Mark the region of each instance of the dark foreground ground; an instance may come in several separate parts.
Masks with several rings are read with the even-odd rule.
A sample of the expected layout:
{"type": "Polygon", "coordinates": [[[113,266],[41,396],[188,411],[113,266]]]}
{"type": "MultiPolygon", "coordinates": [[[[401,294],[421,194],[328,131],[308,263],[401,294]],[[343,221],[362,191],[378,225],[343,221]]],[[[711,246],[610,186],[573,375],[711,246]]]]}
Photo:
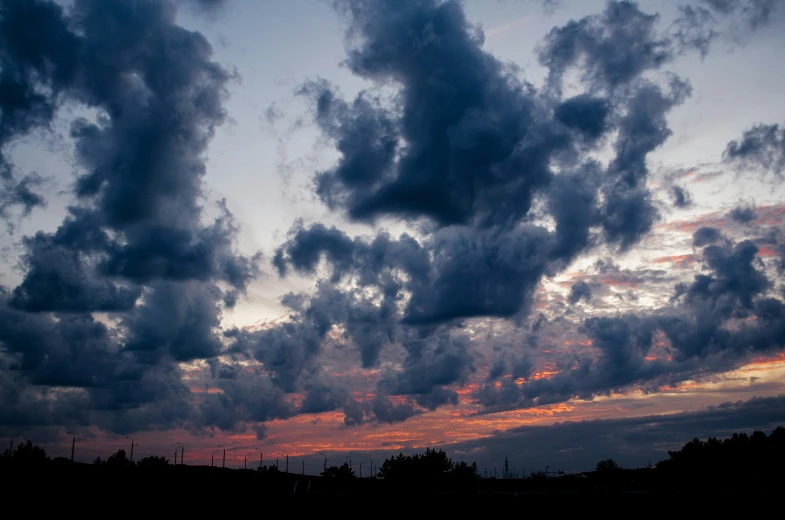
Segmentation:
{"type": "Polygon", "coordinates": [[[511,480],[482,479],[472,482],[441,484],[420,481],[414,476],[409,481],[396,483],[377,479],[353,479],[342,481],[320,477],[191,466],[166,466],[150,469],[134,468],[105,468],[66,462],[36,467],[5,466],[0,469],[2,500],[6,503],[24,504],[41,514],[66,511],[90,516],[151,514],[261,516],[268,514],[298,515],[312,511],[320,515],[389,516],[475,515],[474,511],[525,516],[529,510],[549,511],[553,514],[568,514],[615,516],[620,515],[683,514],[686,506],[695,511],[728,513],[733,508],[742,507],[746,513],[768,504],[779,505],[785,492],[785,480],[777,477],[749,475],[741,479],[725,479],[726,485],[707,477],[668,475],[654,469],[624,470],[608,475],[567,476],[559,478],[511,480]]]}

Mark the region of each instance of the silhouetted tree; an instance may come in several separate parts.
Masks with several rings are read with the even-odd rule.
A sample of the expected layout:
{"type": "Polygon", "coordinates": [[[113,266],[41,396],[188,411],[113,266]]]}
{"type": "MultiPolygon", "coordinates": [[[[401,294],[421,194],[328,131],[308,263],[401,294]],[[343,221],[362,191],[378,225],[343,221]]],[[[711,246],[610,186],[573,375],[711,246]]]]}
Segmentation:
{"type": "Polygon", "coordinates": [[[406,487],[418,491],[423,492],[446,486],[456,486],[460,488],[478,479],[479,475],[476,463],[469,464],[465,462],[454,463],[443,450],[438,450],[427,448],[424,454],[404,455],[402,453],[385,460],[379,468],[378,476],[398,487],[406,487]]]}
{"type": "Polygon", "coordinates": [[[621,469],[615,460],[610,458],[599,461],[597,464],[596,469],[597,473],[605,473],[615,471],[617,471],[621,469]]]}
{"type": "Polygon", "coordinates": [[[446,480],[453,467],[453,463],[443,450],[433,450],[428,448],[424,454],[418,454],[411,456],[405,456],[401,453],[384,461],[379,471],[379,476],[390,481],[421,481],[436,482],[446,480]]]}
{"type": "Polygon", "coordinates": [[[350,468],[348,463],[344,463],[340,466],[331,466],[327,468],[327,470],[322,472],[320,476],[341,480],[345,480],[355,478],[354,470],[350,468]]]}
{"type": "Polygon", "coordinates": [[[734,490],[739,487],[760,489],[769,486],[779,478],[779,470],[785,462],[785,429],[778,427],[768,436],[763,431],[756,431],[749,435],[745,433],[735,433],[723,440],[711,438],[704,442],[696,438],[685,444],[680,450],[668,451],[669,459],[657,463],[657,470],[662,473],[663,478],[684,488],[705,488],[734,490]]]}
{"type": "Polygon", "coordinates": [[[470,482],[479,479],[479,475],[476,462],[474,462],[470,465],[463,461],[454,464],[450,474],[450,479],[455,481],[466,482],[470,482]]]}
{"type": "Polygon", "coordinates": [[[93,460],[92,464],[96,466],[101,466],[105,464],[105,461],[101,459],[100,455],[93,460]]]}
{"type": "Polygon", "coordinates": [[[773,432],[769,435],[768,440],[774,445],[785,446],[785,427],[779,426],[772,431],[773,432]]]}
{"type": "Polygon", "coordinates": [[[132,466],[133,464],[128,458],[124,449],[120,449],[108,458],[105,465],[110,468],[124,468],[132,466]]]}
{"type": "Polygon", "coordinates": [[[6,449],[3,454],[3,458],[17,462],[27,464],[43,463],[49,460],[44,449],[34,444],[29,440],[22,442],[17,445],[13,453],[11,453],[9,449],[6,449]]]}

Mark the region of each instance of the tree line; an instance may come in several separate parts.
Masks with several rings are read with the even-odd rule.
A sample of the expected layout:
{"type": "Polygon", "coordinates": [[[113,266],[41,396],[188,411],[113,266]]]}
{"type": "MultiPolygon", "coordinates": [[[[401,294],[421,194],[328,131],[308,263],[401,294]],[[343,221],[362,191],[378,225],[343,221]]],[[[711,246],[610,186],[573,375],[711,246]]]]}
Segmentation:
{"type": "MultiPolygon", "coordinates": [[[[423,454],[406,455],[400,453],[385,460],[374,477],[380,478],[392,482],[414,481],[443,482],[472,481],[480,478],[476,463],[468,464],[462,461],[454,462],[449,458],[444,450],[438,450],[427,448],[423,454]]],[[[344,463],[340,466],[331,466],[320,474],[325,477],[336,479],[346,479],[357,478],[349,463],[344,463]]]]}
{"type": "MultiPolygon", "coordinates": [[[[777,475],[785,461],[785,427],[779,426],[768,435],[761,431],[756,431],[751,434],[735,433],[724,439],[712,437],[705,441],[695,438],[676,450],[668,452],[668,458],[657,463],[648,474],[647,481],[676,482],[693,487],[697,485],[717,485],[729,482],[756,482],[777,475]]],[[[407,455],[400,453],[384,460],[373,477],[384,481],[386,486],[425,489],[458,488],[478,483],[481,479],[476,464],[452,460],[443,449],[427,449],[422,453],[407,455]]],[[[36,467],[55,462],[62,464],[71,463],[69,459],[62,457],[50,459],[44,449],[27,440],[18,444],[13,450],[6,448],[0,457],[0,465],[19,464],[29,467],[36,467]]],[[[171,465],[170,459],[162,456],[147,456],[135,462],[131,461],[124,449],[120,449],[105,459],[96,458],[91,466],[112,469],[121,469],[135,467],[153,470],[171,465]]],[[[638,470],[625,470],[612,457],[598,461],[594,471],[584,475],[607,481],[624,481],[624,473],[638,470]]],[[[329,466],[321,474],[324,480],[338,483],[359,480],[350,464],[345,463],[339,466],[329,466]]],[[[270,476],[281,474],[275,466],[265,466],[256,470],[270,476]]],[[[544,474],[533,475],[532,480],[550,479],[544,474]]]]}

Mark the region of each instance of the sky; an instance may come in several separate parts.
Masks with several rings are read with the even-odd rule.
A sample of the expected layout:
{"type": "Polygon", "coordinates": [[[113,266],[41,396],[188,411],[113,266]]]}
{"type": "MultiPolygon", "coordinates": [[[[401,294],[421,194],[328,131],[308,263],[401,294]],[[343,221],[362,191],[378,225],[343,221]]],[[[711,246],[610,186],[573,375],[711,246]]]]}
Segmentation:
{"type": "Polygon", "coordinates": [[[495,0],[0,0],[0,438],[30,439],[51,454],[88,462],[134,443],[135,456],[173,455],[181,442],[187,464],[206,464],[225,449],[230,468],[260,459],[316,474],[327,464],[378,464],[393,453],[442,448],[455,460],[476,461],[483,475],[509,461],[516,471],[584,471],[610,456],[625,468],[652,465],[691,440],[785,425],[785,133],[784,2],[777,0],[575,1],[495,0]]]}

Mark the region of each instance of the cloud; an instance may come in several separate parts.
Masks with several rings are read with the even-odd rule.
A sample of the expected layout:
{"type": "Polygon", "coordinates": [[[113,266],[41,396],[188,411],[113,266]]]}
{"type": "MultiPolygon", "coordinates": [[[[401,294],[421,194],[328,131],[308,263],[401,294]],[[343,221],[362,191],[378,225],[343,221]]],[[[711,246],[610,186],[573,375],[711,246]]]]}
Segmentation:
{"type": "Polygon", "coordinates": [[[776,124],[769,125],[757,124],[744,132],[742,139],[729,142],[723,154],[724,160],[735,163],[741,167],[762,170],[764,174],[773,173],[778,180],[782,178],[782,174],[785,169],[785,130],[776,124]]]}
{"type": "Polygon", "coordinates": [[[715,13],[726,16],[738,16],[753,29],[767,24],[773,14],[779,6],[777,0],[702,0],[702,3],[715,13]]]}
{"type": "Polygon", "coordinates": [[[32,172],[20,177],[4,152],[10,142],[37,128],[48,128],[60,103],[61,94],[74,80],[78,70],[77,57],[79,38],[67,29],[62,7],[52,2],[40,0],[23,1],[13,0],[6,3],[0,21],[0,129],[0,218],[7,219],[12,207],[21,206],[24,216],[37,207],[45,206],[43,196],[33,190],[40,184],[40,178],[32,172]],[[47,34],[45,38],[32,38],[23,28],[34,25],[47,34]]]}
{"type": "MultiPolygon", "coordinates": [[[[75,387],[85,411],[73,417],[117,432],[211,423],[198,418],[177,362],[215,357],[224,349],[220,329],[222,309],[232,306],[258,272],[259,257],[240,256],[236,247],[237,226],[224,202],[219,203],[219,215],[211,224],[203,225],[203,183],[207,145],[225,118],[223,102],[231,75],[211,59],[212,48],[202,35],[177,26],[174,4],[156,0],[78,0],[66,11],[50,1],[7,2],[0,19],[7,27],[0,41],[0,84],[18,94],[3,97],[0,143],[50,124],[55,108],[65,105],[96,109],[95,119],[76,118],[70,128],[76,163],[75,201],[67,210],[67,216],[54,232],[39,232],[22,240],[24,280],[2,299],[2,318],[7,324],[2,342],[19,396],[32,395],[49,387],[75,387]],[[48,27],[33,40],[15,27],[48,27]],[[107,322],[96,320],[94,312],[110,313],[107,322]]],[[[51,405],[73,411],[70,399],[55,399],[51,405]]],[[[30,190],[19,201],[36,202],[30,190]]],[[[53,411],[51,421],[69,422],[53,411]]]]}
{"type": "Polygon", "coordinates": [[[527,426],[514,429],[481,439],[452,444],[448,448],[453,457],[476,461],[481,470],[485,467],[500,467],[506,457],[518,472],[524,467],[527,473],[548,467],[567,471],[592,471],[601,459],[612,458],[625,468],[645,467],[668,458],[667,450],[677,450],[693,438],[726,437],[735,432],[760,430],[767,434],[782,423],[781,410],[785,403],[785,396],[755,398],[734,403],[728,402],[695,411],[618,419],[560,422],[550,426],[527,426]]]}
{"type": "Polygon", "coordinates": [[[566,100],[555,108],[554,117],[566,127],[576,130],[589,139],[596,139],[604,135],[607,129],[607,120],[610,110],[607,100],[584,94],[566,100]]]}
{"type": "Polygon", "coordinates": [[[371,402],[371,409],[378,421],[384,423],[395,423],[402,422],[411,417],[420,413],[411,404],[406,402],[398,404],[393,403],[387,398],[381,395],[377,395],[371,402]]]}
{"type": "Polygon", "coordinates": [[[677,284],[673,299],[680,303],[653,310],[623,314],[613,317],[594,317],[585,319],[579,331],[591,340],[592,350],[565,358],[555,373],[546,378],[528,378],[519,384],[509,381],[498,388],[488,385],[476,391],[475,398],[488,412],[518,407],[530,407],[565,401],[573,398],[586,399],[636,387],[651,393],[694,377],[702,377],[734,368],[751,357],[782,348],[782,335],[785,330],[785,303],[768,295],[771,284],[757,258],[758,247],[749,240],[734,244],[725,241],[703,248],[703,260],[712,274],[697,274],[691,284],[677,284]],[[656,341],[666,354],[649,355],[656,341]]]}
{"type": "Polygon", "coordinates": [[[540,62],[550,70],[549,82],[552,88],[560,89],[563,76],[571,67],[579,67],[583,78],[593,89],[605,89],[612,90],[619,86],[637,79],[644,71],[657,69],[674,58],[671,41],[657,34],[656,25],[659,15],[642,13],[634,2],[609,1],[602,15],[587,16],[579,20],[573,20],[563,26],[552,29],[548,34],[539,52],[540,62]]]}
{"type": "Polygon", "coordinates": [[[691,197],[688,191],[683,188],[675,185],[671,187],[671,194],[673,201],[674,206],[678,208],[686,208],[691,206],[692,202],[691,197]]]}
{"type": "Polygon", "coordinates": [[[571,304],[576,304],[583,298],[586,302],[590,301],[592,295],[591,288],[588,283],[583,281],[579,281],[572,285],[568,299],[571,304]]]}
{"type": "MultiPolygon", "coordinates": [[[[350,237],[336,227],[296,222],[272,262],[282,277],[292,270],[319,278],[323,264],[327,274],[319,283],[330,283],[330,317],[360,349],[364,366],[374,366],[383,347],[398,343],[408,352],[404,362],[378,382],[384,393],[413,395],[427,408],[445,401],[446,385],[459,384],[473,365],[446,333],[468,318],[520,318],[530,314],[535,291],[544,277],[558,273],[579,256],[603,245],[625,251],[643,239],[659,218],[648,183],[647,157],[670,137],[666,114],[691,94],[688,82],[669,74],[656,81],[649,76],[676,57],[676,42],[656,30],[657,16],[641,12],[635,4],[611,1],[602,15],[587,17],[552,30],[540,50],[540,60],[549,70],[549,83],[539,92],[482,49],[483,38],[467,20],[459,2],[366,2],[346,0],[334,3],[347,22],[347,65],[352,72],[378,86],[397,86],[396,96],[384,96],[373,86],[348,101],[337,89],[323,80],[309,81],[296,92],[311,101],[315,125],[334,143],[339,156],[334,166],[314,174],[314,192],[330,209],[359,222],[372,222],[391,217],[422,224],[423,237],[350,237]],[[561,80],[571,67],[583,70],[583,93],[562,100],[561,80]],[[588,155],[611,140],[614,156],[606,167],[588,155]],[[370,336],[354,325],[362,301],[362,322],[383,330],[370,336]],[[546,202],[535,208],[536,198],[546,202]]],[[[521,358],[509,364],[520,374],[529,374],[532,367],[521,358]]],[[[290,328],[293,334],[312,319],[301,314],[290,328]]],[[[326,293],[322,285],[311,301],[320,301],[326,293]]],[[[310,308],[309,296],[301,295],[302,309],[310,308]]],[[[321,349],[323,335],[313,339],[321,349]]],[[[644,372],[629,381],[645,380],[644,372]]],[[[572,299],[589,297],[585,290],[572,299]]]]}
{"type": "MultiPolygon", "coordinates": [[[[0,100],[0,153],[16,138],[51,124],[53,111],[62,106],[91,109],[71,124],[76,174],[72,201],[60,226],[22,238],[22,281],[0,297],[0,424],[92,424],[115,433],[171,428],[265,434],[264,421],[342,410],[345,425],[402,422],[415,415],[455,404],[477,371],[491,369],[474,395],[481,412],[533,406],[641,388],[647,391],[737,366],[751,356],[782,348],[785,309],[772,279],[772,257],[781,258],[783,238],[775,232],[736,243],[705,222],[688,223],[706,270],[687,283],[665,270],[623,268],[609,260],[597,262],[594,274],[575,276],[568,298],[553,294],[548,308],[544,282],[592,253],[619,254],[641,244],[660,217],[650,186],[649,155],[669,139],[668,114],[691,94],[689,83],[663,70],[689,45],[701,48],[697,34],[658,31],[658,15],[643,13],[635,3],[610,1],[601,14],[572,21],[549,32],[538,53],[549,79],[542,90],[521,79],[520,72],[483,49],[483,32],[468,21],[461,3],[453,0],[337,0],[333,3],[347,23],[346,66],[367,88],[349,99],[325,80],[308,81],[296,93],[309,101],[317,128],[334,145],[338,160],[313,174],[313,191],[329,210],[356,223],[409,225],[411,231],[394,236],[380,227],[354,237],[335,226],[297,220],[270,260],[280,276],[301,275],[314,279],[313,291],[284,295],[285,318],[257,328],[226,328],[221,320],[260,273],[261,255],[241,255],[237,242],[238,226],[224,200],[210,222],[204,205],[207,146],[226,118],[225,101],[233,75],[214,61],[206,38],[177,25],[175,4],[164,0],[78,0],[65,11],[50,1],[8,2],[0,20],[0,90],[15,93],[0,100]],[[584,309],[565,305],[591,299],[598,309],[613,287],[636,290],[647,285],[671,304],[585,319],[584,309]],[[476,331],[489,319],[519,325],[509,348],[479,339],[476,331]],[[324,360],[331,355],[362,368],[364,392],[355,394],[324,360]],[[31,41],[10,23],[36,19],[50,30],[31,41]],[[546,357],[544,344],[563,344],[557,333],[580,342],[546,357]],[[574,71],[580,79],[566,98],[563,85],[574,71]]],[[[42,203],[34,174],[19,175],[4,158],[0,211],[28,210],[42,203]]],[[[754,131],[725,155],[776,166],[776,130],[754,131]]],[[[686,207],[689,193],[673,185],[675,205],[686,207]]],[[[757,220],[776,219],[777,210],[769,208],[757,220]]]]}
{"type": "Polygon", "coordinates": [[[720,230],[710,227],[701,227],[693,234],[693,247],[703,247],[714,243],[722,239],[722,234],[720,230]]]}
{"type": "Polygon", "coordinates": [[[508,72],[501,62],[481,49],[482,42],[457,2],[365,2],[348,0],[336,3],[349,18],[352,38],[347,51],[347,65],[354,74],[379,83],[392,81],[400,85],[399,108],[392,112],[367,93],[362,93],[351,103],[339,100],[334,90],[324,84],[309,84],[302,90],[315,100],[317,123],[325,134],[334,139],[342,156],[335,168],[317,175],[317,194],[332,208],[345,209],[351,218],[368,221],[388,214],[407,218],[428,217],[441,226],[473,223],[486,226],[519,220],[529,210],[534,191],[546,185],[551,176],[547,159],[567,144],[556,126],[543,117],[543,108],[528,87],[508,72]],[[503,200],[517,200],[515,205],[503,200]]]}
{"type": "Polygon", "coordinates": [[[728,215],[732,220],[739,223],[746,224],[750,223],[757,219],[757,215],[754,207],[750,206],[737,206],[730,211],[728,215]]]}

